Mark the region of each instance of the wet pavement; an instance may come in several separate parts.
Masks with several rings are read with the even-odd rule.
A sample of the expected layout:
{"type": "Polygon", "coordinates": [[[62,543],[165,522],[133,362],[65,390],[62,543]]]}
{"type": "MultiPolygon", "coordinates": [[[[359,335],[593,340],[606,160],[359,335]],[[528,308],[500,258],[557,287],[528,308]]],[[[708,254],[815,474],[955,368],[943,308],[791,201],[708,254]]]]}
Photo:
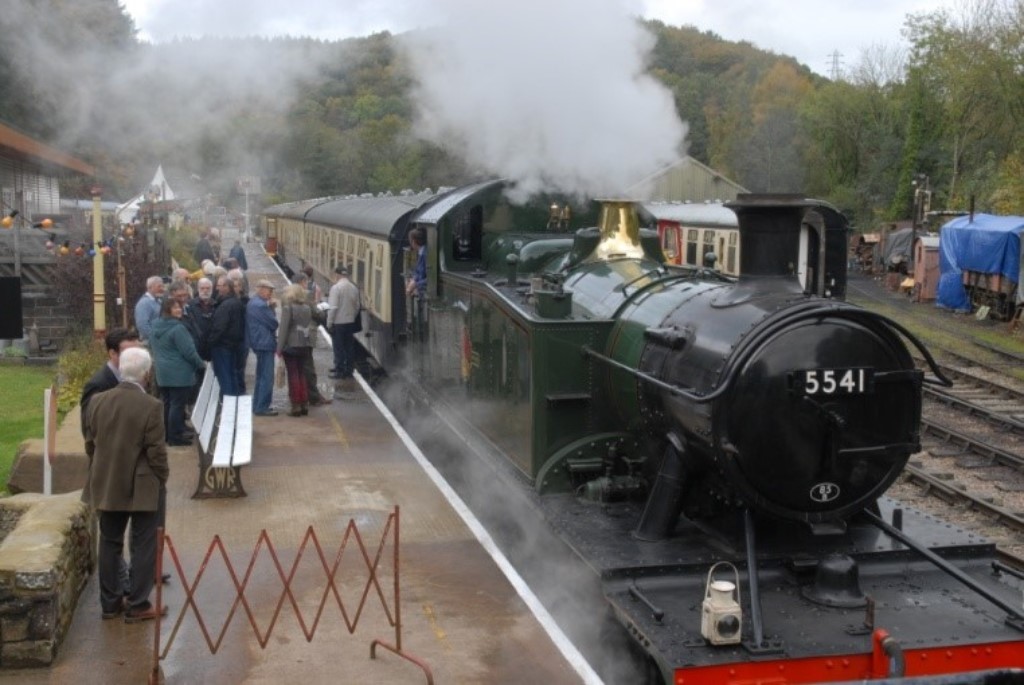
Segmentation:
{"type": "MultiPolygon", "coordinates": [[[[161,622],[159,669],[167,683],[421,683],[427,678],[416,665],[382,649],[370,660],[370,642],[375,639],[395,645],[397,632],[391,623],[400,613],[402,650],[427,664],[436,683],[577,683],[581,680],[529,608],[360,386],[327,406],[311,408],[309,417],[255,417],[252,464],[241,471],[247,498],[191,500],[199,475],[195,447],[169,448],[170,467],[165,568],[173,578],[162,590],[170,615],[161,622]],[[394,545],[383,534],[396,504],[400,509],[399,577],[400,601],[395,603],[394,545]],[[363,556],[352,530],[357,529],[367,552],[363,556]],[[252,613],[237,600],[242,594],[252,613]],[[192,588],[193,602],[188,602],[186,588],[192,588]],[[223,545],[210,548],[215,536],[223,545]]],[[[119,619],[101,621],[95,573],[80,597],[76,615],[51,669],[0,671],[0,680],[29,684],[42,683],[114,684],[146,682],[154,666],[154,622],[128,625],[119,619]]],[[[257,244],[247,244],[250,282],[267,276],[283,286],[284,280],[257,244]]],[[[330,351],[324,344],[315,351],[323,389],[330,397],[330,351]]],[[[287,409],[287,390],[275,389],[275,406],[287,409]]],[[[233,241],[225,235],[225,254],[233,241]]]]}

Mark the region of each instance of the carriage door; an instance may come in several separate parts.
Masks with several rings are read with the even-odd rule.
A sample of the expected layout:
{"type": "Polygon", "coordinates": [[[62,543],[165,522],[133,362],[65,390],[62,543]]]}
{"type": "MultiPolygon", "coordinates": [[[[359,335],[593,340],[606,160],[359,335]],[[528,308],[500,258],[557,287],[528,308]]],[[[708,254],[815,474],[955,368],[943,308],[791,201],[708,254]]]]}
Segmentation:
{"type": "Polygon", "coordinates": [[[820,280],[820,275],[824,268],[824,254],[821,249],[821,241],[820,236],[823,226],[819,216],[814,222],[815,215],[808,215],[804,220],[801,225],[796,271],[799,282],[805,292],[821,296],[825,293],[820,280]]]}
{"type": "Polygon", "coordinates": [[[666,263],[674,264],[678,264],[682,263],[681,245],[681,231],[679,226],[676,222],[659,221],[658,225],[661,236],[661,244],[666,263]]]}
{"type": "Polygon", "coordinates": [[[265,252],[276,254],[278,249],[278,230],[277,219],[268,217],[266,221],[266,233],[264,246],[265,252]]]}

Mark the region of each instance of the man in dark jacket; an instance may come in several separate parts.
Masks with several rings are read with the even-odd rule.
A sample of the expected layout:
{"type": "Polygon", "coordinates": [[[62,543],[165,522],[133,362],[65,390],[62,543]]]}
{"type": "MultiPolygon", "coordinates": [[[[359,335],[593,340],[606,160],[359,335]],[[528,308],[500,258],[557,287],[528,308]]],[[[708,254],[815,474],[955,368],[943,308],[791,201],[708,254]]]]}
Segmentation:
{"type": "Polygon", "coordinates": [[[219,256],[215,252],[209,238],[209,232],[204,232],[195,246],[193,256],[197,264],[202,265],[203,261],[208,259],[216,264],[219,260],[219,256]]]}
{"type": "Polygon", "coordinates": [[[80,402],[80,412],[83,436],[86,428],[85,421],[88,404],[94,395],[113,388],[120,382],[119,361],[120,353],[127,349],[141,345],[138,333],[134,329],[122,328],[111,328],[106,335],[104,340],[108,359],[106,364],[94,373],[90,379],[84,385],[80,402]]]}
{"type": "Polygon", "coordinates": [[[144,387],[151,367],[150,355],[144,348],[131,348],[121,353],[119,366],[122,380],[116,387],[97,395],[89,402],[86,423],[85,448],[88,459],[88,475],[81,499],[99,513],[100,542],[98,571],[103,619],[113,618],[124,612],[127,624],[162,617],[148,599],[154,585],[157,545],[157,529],[163,522],[169,469],[165,444],[162,403],[148,394],[144,387]],[[132,529],[129,543],[132,563],[137,572],[131,574],[131,590],[126,601],[119,576],[125,532],[130,521],[132,529]]]}
{"type": "Polygon", "coordinates": [[[196,289],[197,295],[188,302],[185,318],[190,331],[196,343],[197,351],[204,360],[210,361],[209,332],[217,302],[213,295],[213,283],[207,278],[201,278],[197,283],[196,289]]]}
{"type": "Polygon", "coordinates": [[[222,395],[241,395],[243,386],[238,367],[238,359],[245,350],[245,308],[236,293],[233,281],[226,276],[221,276],[217,281],[218,303],[212,317],[208,339],[214,371],[218,381],[222,395]]]}
{"type": "Polygon", "coordinates": [[[246,255],[239,239],[235,241],[234,245],[229,252],[229,257],[236,260],[238,267],[247,272],[248,268],[246,255]]]}

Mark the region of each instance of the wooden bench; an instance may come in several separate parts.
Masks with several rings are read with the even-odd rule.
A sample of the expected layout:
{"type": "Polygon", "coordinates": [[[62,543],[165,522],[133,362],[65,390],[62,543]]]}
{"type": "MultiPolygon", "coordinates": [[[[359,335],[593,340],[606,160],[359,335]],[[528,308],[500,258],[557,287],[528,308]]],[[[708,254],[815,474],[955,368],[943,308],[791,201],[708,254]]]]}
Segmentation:
{"type": "Polygon", "coordinates": [[[242,497],[246,495],[241,479],[241,467],[251,463],[252,441],[252,396],[220,396],[219,386],[211,368],[209,363],[192,414],[192,421],[198,437],[197,445],[199,468],[198,485],[192,497],[196,499],[220,497],[242,497]]]}

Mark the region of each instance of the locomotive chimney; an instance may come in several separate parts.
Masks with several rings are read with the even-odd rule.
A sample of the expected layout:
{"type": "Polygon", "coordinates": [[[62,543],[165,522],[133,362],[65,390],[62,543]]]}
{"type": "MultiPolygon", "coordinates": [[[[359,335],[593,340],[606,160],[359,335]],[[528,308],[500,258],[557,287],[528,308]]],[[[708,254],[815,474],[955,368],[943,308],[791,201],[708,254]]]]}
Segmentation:
{"type": "Polygon", "coordinates": [[[590,260],[605,260],[613,258],[641,258],[644,253],[640,243],[640,235],[639,220],[635,201],[606,199],[600,200],[602,204],[598,227],[600,236],[600,241],[591,256],[590,260]]]}
{"type": "Polygon", "coordinates": [[[795,260],[799,252],[801,223],[806,211],[815,204],[803,201],[803,196],[740,194],[736,200],[725,204],[737,214],[740,238],[740,267],[741,281],[755,278],[796,276],[796,265],[795,260]]]}

